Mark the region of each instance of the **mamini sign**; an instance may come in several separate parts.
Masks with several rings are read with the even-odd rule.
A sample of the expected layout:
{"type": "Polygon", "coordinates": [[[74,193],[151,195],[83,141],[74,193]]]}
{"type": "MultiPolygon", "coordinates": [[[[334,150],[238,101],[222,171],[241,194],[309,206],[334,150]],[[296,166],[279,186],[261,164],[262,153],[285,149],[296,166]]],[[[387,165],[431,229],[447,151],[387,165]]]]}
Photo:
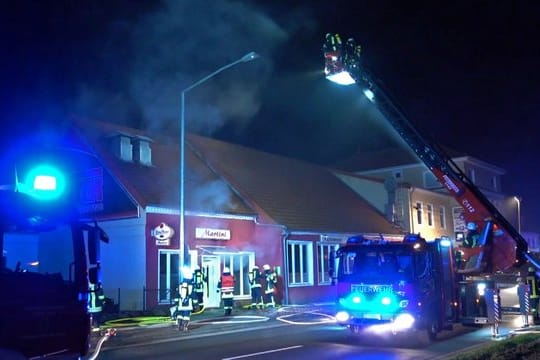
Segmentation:
{"type": "Polygon", "coordinates": [[[199,239],[205,239],[226,240],[230,240],[230,230],[222,229],[199,228],[198,228],[196,228],[196,238],[199,239]]]}

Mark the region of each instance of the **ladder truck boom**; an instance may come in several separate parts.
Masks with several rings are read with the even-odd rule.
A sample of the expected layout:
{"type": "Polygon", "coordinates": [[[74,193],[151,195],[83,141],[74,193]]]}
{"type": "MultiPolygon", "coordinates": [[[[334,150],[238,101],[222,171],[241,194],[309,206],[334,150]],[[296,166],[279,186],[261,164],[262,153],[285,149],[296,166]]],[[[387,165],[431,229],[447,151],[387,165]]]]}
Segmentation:
{"type": "Polygon", "coordinates": [[[409,121],[405,115],[385,93],[376,79],[360,64],[360,46],[351,38],[343,45],[338,34],[328,33],[323,48],[325,63],[325,74],[328,79],[344,85],[356,84],[360,86],[368,99],[374,104],[396,131],[443,186],[455,199],[464,210],[465,221],[477,224],[482,234],[478,247],[462,249],[467,266],[460,272],[474,274],[504,271],[528,261],[540,269],[539,263],[529,254],[527,242],[520,234],[444,151],[441,147],[430,141],[409,121]]]}

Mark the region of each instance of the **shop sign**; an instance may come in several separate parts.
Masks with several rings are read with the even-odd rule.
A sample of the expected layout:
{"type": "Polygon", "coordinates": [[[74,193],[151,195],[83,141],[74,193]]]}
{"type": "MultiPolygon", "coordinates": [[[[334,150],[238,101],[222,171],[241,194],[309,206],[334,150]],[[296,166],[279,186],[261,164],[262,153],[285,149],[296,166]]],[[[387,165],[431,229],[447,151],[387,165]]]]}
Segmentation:
{"type": "Polygon", "coordinates": [[[230,240],[231,236],[230,235],[230,230],[224,229],[220,229],[200,228],[196,228],[196,238],[199,239],[204,239],[225,240],[230,240]]]}
{"type": "Polygon", "coordinates": [[[159,246],[169,246],[171,238],[173,237],[175,233],[173,228],[164,223],[160,223],[158,226],[151,230],[151,236],[155,238],[156,240],[156,245],[159,246]]]}

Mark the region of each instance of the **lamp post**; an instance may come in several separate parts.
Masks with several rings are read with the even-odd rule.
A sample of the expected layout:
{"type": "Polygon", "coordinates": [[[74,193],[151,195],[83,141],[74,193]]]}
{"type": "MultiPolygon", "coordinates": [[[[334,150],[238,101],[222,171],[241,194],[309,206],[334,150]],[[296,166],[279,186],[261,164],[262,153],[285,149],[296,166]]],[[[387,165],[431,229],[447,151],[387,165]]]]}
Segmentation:
{"type": "Polygon", "coordinates": [[[218,74],[231,67],[243,62],[248,62],[260,57],[256,52],[250,52],[242,57],[230,63],[219,68],[205,77],[199,80],[181,91],[180,113],[180,189],[179,193],[180,207],[179,241],[179,278],[181,282],[183,278],[182,272],[184,268],[185,231],[184,227],[185,221],[185,202],[184,198],[185,178],[185,98],[185,94],[192,89],[208,80],[218,74]]]}
{"type": "Polygon", "coordinates": [[[521,213],[520,209],[521,205],[521,198],[518,196],[514,196],[514,200],[516,200],[517,206],[517,217],[518,233],[522,234],[521,233],[521,213]]]}

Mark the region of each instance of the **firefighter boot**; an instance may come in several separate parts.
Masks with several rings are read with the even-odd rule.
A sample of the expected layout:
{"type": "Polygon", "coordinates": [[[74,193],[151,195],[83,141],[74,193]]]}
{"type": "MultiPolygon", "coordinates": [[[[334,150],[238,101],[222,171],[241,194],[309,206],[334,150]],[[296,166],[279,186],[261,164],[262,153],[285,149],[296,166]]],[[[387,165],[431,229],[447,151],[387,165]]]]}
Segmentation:
{"type": "Polygon", "coordinates": [[[189,321],[188,320],[184,320],[183,323],[183,331],[185,332],[189,331],[188,330],[189,321]]]}

